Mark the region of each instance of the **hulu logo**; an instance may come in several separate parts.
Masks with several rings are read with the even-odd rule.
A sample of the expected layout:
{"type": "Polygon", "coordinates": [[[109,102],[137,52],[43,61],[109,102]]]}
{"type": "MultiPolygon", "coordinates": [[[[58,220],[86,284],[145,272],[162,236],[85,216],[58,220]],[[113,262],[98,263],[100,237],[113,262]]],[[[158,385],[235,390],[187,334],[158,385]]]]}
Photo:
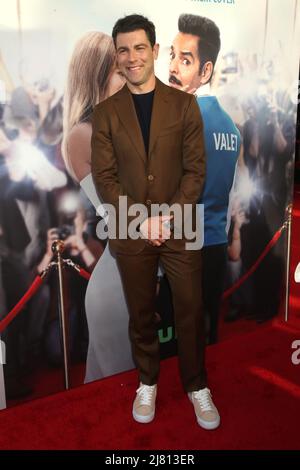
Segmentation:
{"type": "Polygon", "coordinates": [[[159,342],[162,343],[166,343],[172,340],[172,339],[176,339],[176,333],[175,329],[171,326],[170,326],[166,328],[168,329],[160,329],[158,330],[159,342]]]}

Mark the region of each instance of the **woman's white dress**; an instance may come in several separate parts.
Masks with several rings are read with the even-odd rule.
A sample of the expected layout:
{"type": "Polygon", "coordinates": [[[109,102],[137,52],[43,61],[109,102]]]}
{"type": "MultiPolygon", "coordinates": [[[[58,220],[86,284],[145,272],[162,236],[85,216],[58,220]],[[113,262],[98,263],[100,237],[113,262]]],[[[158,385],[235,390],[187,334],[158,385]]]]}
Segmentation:
{"type": "MultiPolygon", "coordinates": [[[[128,311],[121,280],[116,260],[107,243],[105,249],[93,271],[87,287],[85,302],[85,307],[89,333],[89,342],[86,366],[85,384],[89,382],[127,370],[134,368],[128,332],[128,311]]],[[[103,209],[94,186],[91,174],[89,174],[80,182],[80,186],[96,209],[99,215],[103,215],[103,209]]]]}

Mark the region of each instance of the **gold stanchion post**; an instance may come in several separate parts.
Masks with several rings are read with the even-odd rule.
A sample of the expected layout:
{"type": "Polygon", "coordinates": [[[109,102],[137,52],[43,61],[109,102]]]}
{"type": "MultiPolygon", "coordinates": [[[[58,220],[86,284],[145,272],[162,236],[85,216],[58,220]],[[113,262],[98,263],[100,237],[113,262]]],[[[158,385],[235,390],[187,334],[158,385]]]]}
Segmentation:
{"type": "Polygon", "coordinates": [[[52,252],[56,255],[57,261],[56,265],[58,270],[58,292],[59,296],[58,303],[59,314],[60,324],[61,342],[63,350],[64,368],[65,389],[68,390],[70,386],[69,375],[69,353],[67,331],[67,325],[64,304],[63,276],[62,268],[63,266],[62,254],[64,250],[64,242],[61,240],[55,240],[52,245],[52,252]]]}

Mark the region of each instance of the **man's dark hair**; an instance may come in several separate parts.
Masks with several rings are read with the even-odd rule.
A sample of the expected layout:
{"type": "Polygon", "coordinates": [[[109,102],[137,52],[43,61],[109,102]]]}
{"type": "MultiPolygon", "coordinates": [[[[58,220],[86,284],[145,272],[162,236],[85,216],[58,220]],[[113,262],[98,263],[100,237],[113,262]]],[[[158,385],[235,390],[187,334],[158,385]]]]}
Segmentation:
{"type": "Polygon", "coordinates": [[[152,49],[156,42],[156,35],[155,28],[154,24],[145,17],[137,14],[133,14],[120,19],[116,22],[113,28],[112,35],[113,40],[116,47],[116,40],[117,34],[121,33],[125,33],[132,32],[138,30],[144,30],[147,36],[152,47],[152,49]]]}
{"type": "Polygon", "coordinates": [[[178,24],[178,28],[181,33],[189,34],[197,36],[199,38],[198,43],[198,54],[200,62],[200,66],[199,73],[201,73],[203,67],[206,62],[211,61],[214,67],[221,46],[220,31],[214,22],[208,18],[190,14],[183,14],[179,16],[178,24]]]}

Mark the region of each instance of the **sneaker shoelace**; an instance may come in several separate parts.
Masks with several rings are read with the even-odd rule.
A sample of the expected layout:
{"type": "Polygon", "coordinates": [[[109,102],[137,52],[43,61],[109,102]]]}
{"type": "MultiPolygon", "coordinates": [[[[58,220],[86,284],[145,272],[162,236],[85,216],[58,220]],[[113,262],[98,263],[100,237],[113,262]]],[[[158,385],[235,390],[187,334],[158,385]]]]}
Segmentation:
{"type": "Polygon", "coordinates": [[[140,400],[140,404],[150,406],[155,388],[155,385],[151,386],[146,385],[142,384],[136,391],[139,396],[140,400]]]}
{"type": "Polygon", "coordinates": [[[197,392],[193,392],[193,394],[195,398],[199,403],[203,411],[212,411],[213,409],[211,401],[211,394],[209,389],[208,388],[204,388],[206,389],[195,391],[197,392]]]}

